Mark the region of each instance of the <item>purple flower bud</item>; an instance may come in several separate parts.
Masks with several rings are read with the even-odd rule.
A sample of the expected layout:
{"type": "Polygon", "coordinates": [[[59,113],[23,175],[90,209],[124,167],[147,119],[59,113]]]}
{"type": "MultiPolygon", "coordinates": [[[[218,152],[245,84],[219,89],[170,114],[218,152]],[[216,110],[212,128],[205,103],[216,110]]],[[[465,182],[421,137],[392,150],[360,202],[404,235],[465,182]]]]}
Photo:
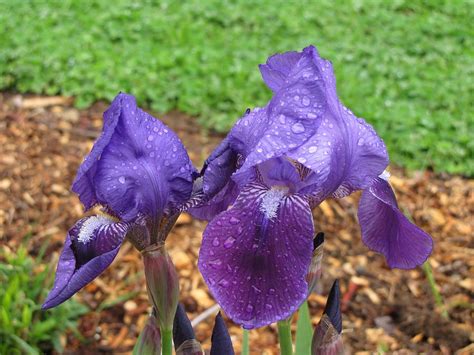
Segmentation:
{"type": "Polygon", "coordinates": [[[313,254],[311,262],[308,273],[306,277],[308,284],[308,289],[309,293],[313,292],[315,288],[317,283],[321,277],[322,269],[321,265],[322,263],[323,252],[324,240],[324,233],[320,232],[315,237],[313,241],[313,254]]]}
{"type": "Polygon", "coordinates": [[[145,326],[141,332],[136,344],[133,350],[133,354],[161,354],[161,336],[159,328],[157,326],[157,322],[156,317],[152,314],[149,318],[145,326]]]}
{"type": "Polygon", "coordinates": [[[220,311],[216,317],[212,335],[211,340],[212,343],[210,351],[210,355],[221,355],[219,354],[233,355],[234,351],[230,337],[225,323],[222,317],[220,311]]]}
{"type": "Polygon", "coordinates": [[[174,320],[173,327],[173,340],[175,348],[177,349],[187,340],[195,339],[195,335],[191,323],[188,318],[185,310],[182,304],[178,304],[174,320]]]}
{"type": "Polygon", "coordinates": [[[179,304],[177,308],[176,314],[174,319],[173,330],[173,340],[177,355],[202,355],[203,353],[201,346],[197,340],[195,339],[195,335],[190,321],[187,316],[184,308],[182,304],[179,304]]]}
{"type": "Polygon", "coordinates": [[[314,332],[312,342],[312,355],[340,355],[344,354],[344,350],[341,333],[342,331],[342,320],[340,308],[340,293],[338,280],[336,280],[332,286],[324,312],[322,317],[314,332]]]}
{"type": "Polygon", "coordinates": [[[161,330],[171,330],[177,307],[179,294],[179,288],[178,275],[171,259],[165,249],[164,244],[156,244],[146,248],[142,252],[148,293],[151,302],[156,310],[159,324],[161,330]]]}

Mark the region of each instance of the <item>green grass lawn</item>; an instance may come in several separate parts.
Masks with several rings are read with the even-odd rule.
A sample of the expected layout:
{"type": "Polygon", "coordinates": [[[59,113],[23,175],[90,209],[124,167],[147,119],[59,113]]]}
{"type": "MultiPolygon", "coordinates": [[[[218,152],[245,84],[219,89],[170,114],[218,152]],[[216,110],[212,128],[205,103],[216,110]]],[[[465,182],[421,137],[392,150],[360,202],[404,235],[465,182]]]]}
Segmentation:
{"type": "Polygon", "coordinates": [[[78,106],[83,107],[99,99],[112,99],[119,90],[133,93],[141,104],[162,113],[174,108],[199,117],[203,126],[221,131],[226,130],[247,108],[266,104],[271,92],[263,86],[257,66],[275,52],[301,49],[310,44],[316,45],[323,56],[334,62],[339,93],[344,103],[360,116],[372,123],[387,143],[393,162],[414,169],[432,167],[436,170],[474,176],[474,122],[472,108],[474,89],[474,31],[471,23],[474,6],[472,1],[301,1],[295,2],[270,0],[256,1],[187,1],[185,5],[177,1],[163,1],[158,5],[153,1],[107,0],[79,1],[46,1],[0,0],[0,88],[19,92],[74,95],[78,106]]]}

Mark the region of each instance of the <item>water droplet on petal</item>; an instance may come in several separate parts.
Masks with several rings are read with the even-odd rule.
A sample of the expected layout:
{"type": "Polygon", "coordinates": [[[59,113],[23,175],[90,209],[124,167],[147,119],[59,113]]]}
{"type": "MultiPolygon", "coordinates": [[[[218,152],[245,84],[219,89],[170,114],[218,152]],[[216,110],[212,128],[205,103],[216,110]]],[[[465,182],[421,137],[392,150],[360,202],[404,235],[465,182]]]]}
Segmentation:
{"type": "Polygon", "coordinates": [[[227,287],[229,284],[229,283],[226,279],[222,279],[219,281],[219,285],[223,287],[227,287]]]}
{"type": "Polygon", "coordinates": [[[292,132],[296,134],[303,133],[305,131],[305,127],[301,123],[297,122],[298,123],[293,124],[291,128],[292,132]]]}
{"type": "Polygon", "coordinates": [[[217,237],[213,239],[212,244],[214,247],[218,247],[220,244],[219,240],[217,237]]]}
{"type": "Polygon", "coordinates": [[[246,308],[246,311],[249,313],[253,312],[254,307],[252,306],[254,305],[248,304],[246,308]]]}
{"type": "Polygon", "coordinates": [[[149,155],[152,159],[155,155],[155,152],[150,152],[149,155]]]}
{"type": "Polygon", "coordinates": [[[312,119],[318,118],[317,117],[317,115],[315,114],[310,112],[310,113],[307,114],[307,118],[312,119]]]}
{"type": "Polygon", "coordinates": [[[229,223],[234,224],[234,225],[240,223],[240,219],[237,218],[233,216],[229,219],[229,223]]]}
{"type": "Polygon", "coordinates": [[[154,138],[154,136],[153,135],[149,135],[147,139],[148,141],[152,141],[154,138]]]}
{"type": "Polygon", "coordinates": [[[360,146],[364,145],[364,138],[360,138],[357,143],[358,146],[360,146]]]}
{"type": "Polygon", "coordinates": [[[278,117],[278,119],[281,124],[285,124],[286,123],[286,119],[284,115],[282,114],[281,113],[278,117]]]}
{"type": "Polygon", "coordinates": [[[306,159],[302,157],[300,157],[296,160],[300,163],[303,164],[306,162],[306,159]]]}
{"type": "Polygon", "coordinates": [[[153,131],[156,132],[160,131],[159,130],[159,128],[155,126],[154,128],[153,126],[153,131]]]}
{"type": "Polygon", "coordinates": [[[309,106],[310,104],[310,99],[306,96],[305,95],[302,99],[302,102],[303,106],[309,106]]]}
{"type": "Polygon", "coordinates": [[[318,149],[318,147],[316,146],[312,146],[308,148],[308,152],[311,153],[315,153],[318,149]]]}
{"type": "Polygon", "coordinates": [[[271,304],[265,304],[265,308],[268,310],[271,310],[273,308],[271,304]]]}
{"type": "Polygon", "coordinates": [[[124,176],[120,176],[122,177],[118,177],[120,178],[118,179],[121,184],[125,184],[126,180],[124,176]]]}
{"type": "Polygon", "coordinates": [[[227,249],[231,248],[233,245],[236,239],[231,236],[227,238],[224,243],[224,247],[227,249]]]}

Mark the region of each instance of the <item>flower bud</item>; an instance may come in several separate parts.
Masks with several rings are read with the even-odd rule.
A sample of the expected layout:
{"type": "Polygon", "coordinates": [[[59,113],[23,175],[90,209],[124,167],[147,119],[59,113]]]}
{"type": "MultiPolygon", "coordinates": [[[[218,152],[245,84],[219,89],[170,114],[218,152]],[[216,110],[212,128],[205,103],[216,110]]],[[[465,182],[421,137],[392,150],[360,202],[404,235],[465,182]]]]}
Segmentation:
{"type": "Polygon", "coordinates": [[[142,251],[147,288],[149,298],[157,313],[157,318],[161,331],[166,330],[171,331],[177,307],[179,294],[179,284],[178,275],[170,257],[166,251],[163,243],[151,245],[142,251]]]}
{"type": "Polygon", "coordinates": [[[154,354],[158,355],[161,354],[161,336],[159,328],[157,326],[157,322],[156,317],[152,314],[149,318],[145,326],[141,332],[136,344],[133,350],[133,355],[138,355],[145,354],[150,355],[154,354]]]}
{"type": "Polygon", "coordinates": [[[210,355],[220,355],[218,354],[234,355],[233,345],[225,323],[222,317],[220,311],[215,318],[215,323],[212,334],[211,339],[211,343],[212,343],[210,351],[210,355]]]}
{"type": "Polygon", "coordinates": [[[195,335],[191,324],[186,314],[184,307],[180,303],[177,308],[176,314],[174,319],[173,330],[173,340],[177,355],[202,355],[203,353],[201,346],[197,340],[195,339],[195,335]]]}
{"type": "Polygon", "coordinates": [[[311,262],[308,273],[306,278],[308,285],[308,292],[309,294],[314,291],[318,281],[321,277],[322,271],[322,261],[323,255],[324,237],[324,233],[320,232],[315,237],[313,240],[313,254],[311,262]]]}
{"type": "Polygon", "coordinates": [[[344,353],[342,338],[341,334],[342,330],[342,320],[340,308],[340,293],[338,280],[336,280],[332,286],[324,312],[322,317],[314,332],[312,340],[312,355],[343,355],[344,353]]]}

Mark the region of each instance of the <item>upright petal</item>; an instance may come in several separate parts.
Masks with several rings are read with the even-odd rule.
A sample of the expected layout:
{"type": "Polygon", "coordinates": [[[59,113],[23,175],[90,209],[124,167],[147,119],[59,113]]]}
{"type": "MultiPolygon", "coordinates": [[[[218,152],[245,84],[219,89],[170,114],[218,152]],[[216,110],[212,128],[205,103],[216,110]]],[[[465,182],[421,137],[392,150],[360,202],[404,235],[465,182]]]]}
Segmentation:
{"type": "Polygon", "coordinates": [[[364,190],[359,205],[358,215],[362,233],[362,238],[365,244],[371,249],[384,255],[390,268],[410,269],[422,264],[426,261],[432,250],[433,242],[430,236],[418,227],[410,222],[398,208],[395,196],[388,182],[379,177],[368,189],[364,190]]]}
{"type": "Polygon", "coordinates": [[[210,222],[204,233],[199,259],[199,268],[212,293],[229,317],[246,328],[256,328],[288,317],[295,311],[307,295],[307,284],[305,278],[311,260],[312,248],[313,225],[311,211],[306,201],[299,196],[281,194],[260,184],[251,183],[243,189],[232,208],[220,214],[210,222]]]}
{"type": "Polygon", "coordinates": [[[86,208],[90,208],[93,204],[98,203],[108,206],[115,214],[126,220],[132,220],[139,214],[155,217],[160,215],[168,208],[174,208],[185,202],[191,194],[194,170],[185,149],[177,136],[161,122],[137,107],[134,97],[124,94],[119,94],[104,115],[104,128],[101,136],[79,170],[72,188],[80,197],[86,208]]]}
{"type": "Polygon", "coordinates": [[[285,85],[285,81],[302,56],[302,52],[290,51],[288,52],[275,54],[268,58],[266,63],[259,66],[263,80],[270,89],[275,92],[285,85]]]}
{"type": "Polygon", "coordinates": [[[44,309],[53,308],[68,299],[79,290],[101,274],[112,262],[117,254],[131,224],[122,222],[115,222],[111,219],[103,216],[92,216],[81,219],[69,230],[64,247],[58,263],[54,285],[42,307],[44,309]]]}
{"type": "Polygon", "coordinates": [[[339,116],[335,115],[323,120],[316,133],[306,142],[290,153],[290,157],[303,164],[312,171],[306,182],[307,187],[301,193],[312,193],[316,195],[318,203],[329,196],[344,197],[354,191],[368,187],[374,179],[380,175],[388,164],[388,156],[384,143],[371,126],[362,119],[356,117],[343,106],[339,116]]]}

